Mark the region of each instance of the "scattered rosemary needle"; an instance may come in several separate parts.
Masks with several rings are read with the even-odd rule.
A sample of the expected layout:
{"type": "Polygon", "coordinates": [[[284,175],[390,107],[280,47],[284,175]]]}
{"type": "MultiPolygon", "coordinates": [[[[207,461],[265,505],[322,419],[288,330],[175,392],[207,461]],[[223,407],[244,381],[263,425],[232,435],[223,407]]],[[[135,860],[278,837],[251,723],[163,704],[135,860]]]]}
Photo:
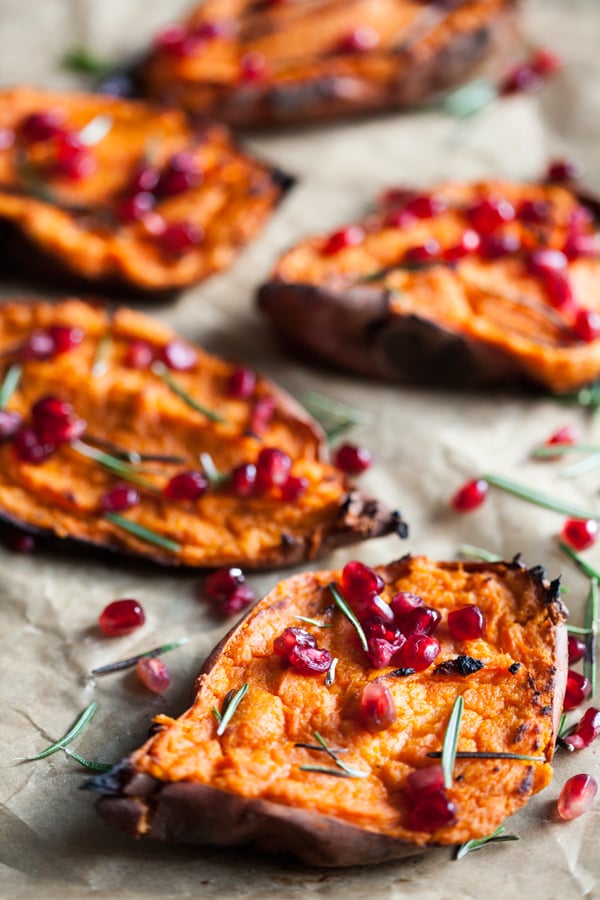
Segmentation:
{"type": "Polygon", "coordinates": [[[546,509],[579,519],[592,519],[600,522],[600,510],[593,511],[579,508],[565,502],[532,490],[527,487],[495,474],[483,474],[481,478],[499,489],[546,509]]]}
{"type": "Polygon", "coordinates": [[[578,567],[590,580],[590,585],[584,615],[584,629],[578,629],[573,626],[570,628],[571,632],[584,634],[586,647],[583,668],[585,677],[589,679],[592,687],[591,697],[594,696],[596,686],[597,666],[596,653],[598,626],[599,603],[598,588],[600,581],[600,573],[586,562],[579,554],[562,540],[558,546],[578,567]]]}
{"type": "Polygon", "coordinates": [[[62,61],[62,66],[66,69],[75,73],[97,77],[105,75],[114,68],[114,63],[108,61],[99,57],[92,51],[84,46],[74,46],[64,54],[62,61]]]}
{"type": "Polygon", "coordinates": [[[481,849],[488,844],[493,842],[498,843],[503,842],[516,841],[520,839],[517,835],[509,834],[504,834],[506,828],[501,825],[491,834],[485,837],[478,839],[473,839],[458,846],[455,856],[455,860],[459,860],[472,851],[481,849]]]}
{"type": "Polygon", "coordinates": [[[141,540],[154,545],[171,552],[176,553],[181,550],[181,545],[167,538],[148,528],[130,520],[116,513],[105,513],[104,517],[111,522],[141,540]]]}
{"type": "Polygon", "coordinates": [[[334,684],[335,680],[335,676],[337,665],[339,661],[338,657],[334,657],[324,679],[324,683],[326,687],[330,687],[334,684]]]}
{"type": "Polygon", "coordinates": [[[303,399],[304,406],[323,428],[329,441],[335,440],[356,425],[368,422],[370,418],[368,415],[345,404],[327,397],[316,392],[311,391],[306,394],[303,399]]]}
{"type": "Polygon", "coordinates": [[[110,771],[114,766],[111,764],[107,764],[97,761],[89,760],[76,752],[63,747],[64,753],[85,768],[92,771],[103,773],[110,771]]]}
{"type": "Polygon", "coordinates": [[[97,709],[98,705],[96,701],[92,701],[83,711],[79,716],[73,725],[64,736],[53,743],[48,747],[36,754],[31,756],[25,757],[25,761],[33,761],[41,759],[53,754],[64,748],[79,736],[93,717],[97,709]]]}
{"type": "Polygon", "coordinates": [[[345,617],[350,621],[358,634],[361,645],[366,652],[368,652],[368,646],[366,636],[360,623],[347,603],[340,593],[335,584],[332,581],[328,586],[330,592],[336,604],[345,617]]]}
{"type": "Polygon", "coordinates": [[[464,700],[462,696],[458,696],[455,700],[449,718],[444,737],[441,754],[441,761],[444,778],[444,786],[448,789],[452,787],[454,765],[457,754],[457,749],[460,730],[464,708],[464,700]]]}
{"type": "Polygon", "coordinates": [[[4,410],[10,399],[16,390],[22,375],[22,365],[15,363],[8,368],[0,389],[0,410],[4,410]]]}
{"type": "Polygon", "coordinates": [[[314,733],[315,738],[322,749],[334,762],[336,766],[344,772],[348,777],[357,778],[361,778],[368,777],[369,773],[364,771],[355,769],[347,765],[341,760],[338,757],[335,751],[330,748],[322,736],[317,730],[314,733]]]}
{"type": "Polygon", "coordinates": [[[316,627],[328,629],[333,627],[333,623],[326,623],[320,622],[313,618],[300,615],[295,615],[294,619],[310,624],[316,627]]]}
{"type": "Polygon", "coordinates": [[[225,418],[211,409],[209,409],[189,395],[185,389],[172,377],[167,368],[163,363],[157,361],[152,364],[151,369],[176,396],[189,407],[195,411],[200,413],[210,420],[219,423],[225,423],[225,418]]]}
{"type": "Polygon", "coordinates": [[[351,778],[358,777],[355,775],[351,775],[343,770],[324,767],[313,765],[303,765],[298,767],[302,771],[311,772],[343,778],[351,778]]]}
{"type": "Polygon", "coordinates": [[[250,685],[246,683],[226,701],[221,712],[217,732],[217,736],[222,736],[230,722],[240,703],[246,694],[250,685]]]}
{"type": "MultiPolygon", "coordinates": [[[[510,760],[516,760],[538,762],[546,762],[545,757],[541,757],[517,753],[496,751],[459,751],[454,754],[455,759],[510,760]]],[[[430,758],[441,758],[443,754],[437,750],[426,754],[430,758]]]]}
{"type": "Polygon", "coordinates": [[[156,485],[143,476],[132,464],[118,458],[78,440],[71,443],[71,448],[75,451],[97,463],[122,479],[153,492],[157,491],[156,485]]]}
{"type": "Polygon", "coordinates": [[[91,670],[90,674],[94,676],[107,674],[133,667],[141,658],[153,658],[175,649],[183,645],[188,641],[187,637],[183,637],[173,642],[168,643],[139,654],[133,657],[122,660],[109,664],[104,665],[91,670]]]}
{"type": "Polygon", "coordinates": [[[461,544],[458,549],[458,554],[461,558],[474,559],[489,562],[496,562],[501,561],[502,557],[483,548],[468,544],[461,544]]]}
{"type": "Polygon", "coordinates": [[[228,479],[228,475],[219,471],[211,455],[207,452],[203,452],[199,454],[199,460],[202,466],[205,475],[212,488],[219,486],[228,479]]]}

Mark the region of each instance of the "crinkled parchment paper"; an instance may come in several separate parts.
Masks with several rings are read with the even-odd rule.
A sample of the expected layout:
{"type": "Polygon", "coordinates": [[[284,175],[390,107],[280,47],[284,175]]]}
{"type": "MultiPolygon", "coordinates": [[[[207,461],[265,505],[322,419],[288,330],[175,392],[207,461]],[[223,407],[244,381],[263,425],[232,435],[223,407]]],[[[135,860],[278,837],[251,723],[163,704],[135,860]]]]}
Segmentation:
{"type": "MultiPolygon", "coordinates": [[[[104,825],[93,809],[93,796],[78,790],[86,774],[62,753],[35,763],[17,762],[63,734],[81,709],[94,698],[100,703],[96,717],[74,747],[88,757],[113,762],[144,740],[151,716],[161,711],[175,715],[186,707],[192,681],[206,653],[226,629],[201,599],[198,575],[164,571],[117,559],[45,552],[21,558],[0,549],[1,680],[0,783],[0,893],[11,898],[261,897],[432,898],[524,897],[565,898],[600,895],[599,808],[570,824],[554,821],[553,808],[562,783],[578,770],[599,774],[598,749],[557,757],[555,782],[507,824],[521,842],[489,847],[454,863],[447,848],[397,864],[341,871],[307,869],[292,862],[237,853],[136,842],[104,825]],[[93,667],[185,635],[190,643],[167,658],[173,673],[172,687],[159,699],[144,691],[131,672],[92,681],[85,674],[93,667]],[[105,603],[120,596],[137,596],[149,614],[147,624],[133,635],[112,641],[100,638],[93,624],[105,603]]],[[[532,40],[561,49],[569,65],[540,95],[502,100],[465,125],[437,114],[393,115],[355,123],[249,138],[248,145],[298,176],[300,181],[261,236],[229,272],[150,310],[211,349],[261,368],[298,397],[313,389],[370,412],[372,420],[353,435],[373,448],[377,465],[363,478],[366,488],[398,504],[411,524],[411,538],[402,545],[395,537],[373,542],[358,551],[366,562],[383,563],[409,550],[453,559],[461,542],[477,543],[509,558],[520,550],[529,564],[546,563],[552,575],[564,572],[573,622],[581,624],[586,582],[555,549],[562,518],[496,492],[476,514],[460,517],[449,512],[447,497],[463,480],[483,470],[500,472],[583,504],[600,503],[596,473],[570,481],[558,478],[556,464],[528,462],[528,450],[562,424],[576,423],[591,440],[600,436],[581,411],[534,394],[462,395],[382,385],[336,374],[287,357],[253,308],[253,293],[283,248],[314,229],[327,230],[362,213],[379,187],[396,182],[430,183],[438,178],[501,175],[522,178],[539,175],[550,156],[574,151],[587,167],[591,184],[600,190],[600,4],[595,0],[531,0],[525,3],[525,30],[532,40]]],[[[77,83],[57,66],[63,51],[83,42],[101,54],[126,55],[187,5],[183,0],[0,0],[0,84],[31,82],[65,87],[77,83]]],[[[282,573],[275,572],[250,579],[258,594],[271,589],[282,573]]],[[[342,565],[356,550],[336,553],[327,563],[342,565]]],[[[24,287],[2,284],[2,295],[9,296],[24,287]]],[[[588,555],[600,565],[600,548],[588,555]]]]}

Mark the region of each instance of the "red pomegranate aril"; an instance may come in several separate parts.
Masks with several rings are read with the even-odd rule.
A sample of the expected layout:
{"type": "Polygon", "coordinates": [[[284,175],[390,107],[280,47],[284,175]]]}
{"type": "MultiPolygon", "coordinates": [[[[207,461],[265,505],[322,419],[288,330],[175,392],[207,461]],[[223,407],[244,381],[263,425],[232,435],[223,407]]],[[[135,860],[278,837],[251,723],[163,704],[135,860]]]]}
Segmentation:
{"type": "Polygon", "coordinates": [[[430,607],[424,605],[417,607],[396,620],[401,631],[406,636],[418,634],[421,635],[431,635],[438,626],[441,620],[441,614],[436,610],[430,607]]]}
{"type": "Polygon", "coordinates": [[[563,250],[564,255],[570,260],[575,260],[584,257],[598,256],[600,249],[600,245],[596,234],[584,234],[570,233],[567,238],[564,245],[563,250]]]}
{"type": "Polygon", "coordinates": [[[159,355],[161,360],[170,370],[183,372],[195,370],[198,360],[197,354],[193,347],[181,341],[176,340],[160,348],[159,355]]]}
{"type": "Polygon", "coordinates": [[[573,664],[579,661],[584,657],[586,650],[586,645],[584,640],[573,635],[568,635],[568,660],[569,664],[573,664]]]}
{"type": "Polygon", "coordinates": [[[251,52],[244,55],[240,60],[240,77],[242,81],[249,82],[253,82],[260,81],[267,77],[268,71],[267,61],[263,55],[257,52],[251,52]]]}
{"type": "Polygon", "coordinates": [[[404,642],[402,633],[388,621],[374,614],[366,617],[362,623],[363,630],[368,638],[379,638],[387,641],[392,644],[399,642],[404,642]]]}
{"type": "Polygon", "coordinates": [[[557,803],[557,810],[560,817],[567,820],[572,820],[582,815],[590,809],[596,796],[598,788],[596,780],[590,775],[583,773],[573,776],[567,780],[560,793],[557,803]]]}
{"type": "Polygon", "coordinates": [[[543,85],[544,78],[529,64],[524,64],[514,68],[510,74],[506,77],[501,86],[501,94],[505,95],[509,95],[522,92],[532,92],[540,89],[543,85]]]}
{"type": "Polygon", "coordinates": [[[86,422],[76,417],[72,405],[55,397],[45,397],[35,403],[31,410],[33,426],[41,443],[50,444],[57,446],[63,443],[73,441],[82,436],[86,428],[86,422]]]}
{"type": "Polygon", "coordinates": [[[254,371],[248,368],[238,368],[231,373],[226,382],[226,392],[229,397],[242,400],[247,399],[254,393],[256,382],[256,375],[254,371]]]}
{"type": "Polygon", "coordinates": [[[518,209],[518,218],[522,221],[532,224],[542,224],[548,222],[550,219],[552,208],[550,204],[546,201],[541,199],[529,199],[522,201],[518,209]]]}
{"type": "Polygon", "coordinates": [[[457,818],[457,807],[448,797],[443,789],[430,791],[409,810],[407,820],[408,827],[413,830],[432,833],[446,826],[454,824],[457,818]]]}
{"type": "Polygon", "coordinates": [[[208,20],[201,23],[194,29],[194,35],[203,41],[211,41],[223,37],[233,37],[236,32],[236,25],[235,21],[225,19],[220,20],[208,20]]]}
{"type": "Polygon", "coordinates": [[[558,444],[574,444],[578,442],[579,438],[578,432],[576,430],[573,426],[568,425],[562,427],[552,434],[545,442],[545,446],[552,446],[558,444]]]}
{"type": "Polygon", "coordinates": [[[284,452],[276,448],[269,447],[265,447],[259,453],[256,464],[256,489],[260,492],[266,492],[276,487],[282,487],[289,477],[292,462],[289,456],[284,452]]]}
{"type": "Polygon", "coordinates": [[[568,224],[570,233],[578,234],[594,227],[595,220],[595,216],[589,208],[581,204],[577,204],[570,210],[568,218],[568,224]]]}
{"type": "Polygon", "coordinates": [[[203,174],[196,159],[193,154],[186,152],[181,152],[172,156],[163,172],[161,173],[157,187],[157,193],[164,197],[174,196],[199,186],[203,179],[203,174]]]}
{"type": "Polygon", "coordinates": [[[98,624],[105,635],[111,637],[127,635],[143,625],[146,619],[144,611],[138,600],[127,598],[113,601],[104,608],[98,619],[98,624]]]}
{"type": "Polygon", "coordinates": [[[381,577],[371,568],[359,561],[350,561],[344,567],[342,574],[342,592],[350,598],[356,598],[360,600],[367,599],[373,594],[377,594],[384,588],[384,583],[381,577]]]}
{"type": "Polygon", "coordinates": [[[6,440],[12,438],[19,430],[22,424],[22,417],[19,413],[2,409],[0,412],[0,441],[6,440]]]}
{"type": "Polygon", "coordinates": [[[521,243],[518,235],[506,234],[493,234],[484,237],[481,242],[480,253],[483,258],[489,260],[499,259],[516,254],[521,249],[521,243]]]}
{"type": "Polygon", "coordinates": [[[383,638],[369,638],[367,642],[368,646],[367,654],[372,667],[379,669],[388,666],[397,649],[391,643],[384,639],[383,638]]]}
{"type": "Polygon", "coordinates": [[[422,245],[409,248],[405,254],[405,261],[408,263],[418,264],[431,262],[440,258],[441,254],[441,248],[437,240],[430,238],[422,245]]]}
{"type": "Polygon", "coordinates": [[[274,640],[273,647],[275,654],[287,660],[292,649],[297,646],[317,648],[317,642],[314,636],[304,629],[297,627],[288,627],[274,640]]]}
{"type": "Polygon", "coordinates": [[[474,479],[465,483],[452,497],[450,503],[454,510],[458,512],[469,512],[481,506],[485,499],[489,489],[488,483],[483,479],[474,479]]]}
{"type": "Polygon", "coordinates": [[[570,669],[567,675],[567,680],[565,696],[563,707],[564,711],[570,711],[580,705],[590,696],[592,689],[591,683],[586,677],[575,671],[570,669]]]}
{"type": "Polygon", "coordinates": [[[46,360],[51,358],[55,352],[55,344],[48,331],[37,329],[31,333],[24,346],[22,351],[24,359],[46,360]]]}
{"type": "Polygon", "coordinates": [[[128,346],[124,358],[124,365],[129,368],[143,370],[149,368],[154,356],[154,350],[150,344],[141,340],[134,340],[128,346]]]}
{"type": "Polygon", "coordinates": [[[513,205],[508,201],[502,198],[489,197],[480,201],[471,208],[468,213],[468,217],[475,230],[482,235],[490,235],[499,227],[504,224],[513,221],[516,215],[513,205]]]}
{"type": "Polygon", "coordinates": [[[424,768],[415,770],[408,775],[406,781],[406,793],[410,800],[415,804],[431,793],[444,789],[444,777],[441,765],[437,764],[427,766],[424,768]]]}
{"type": "Polygon", "coordinates": [[[419,195],[416,191],[410,188],[398,187],[394,187],[383,190],[379,197],[379,206],[385,209],[396,209],[400,207],[405,208],[408,203],[419,195]]]}
{"type": "Polygon", "coordinates": [[[152,692],[160,694],[164,692],[170,685],[171,677],[168,667],[161,659],[154,657],[144,657],[138,660],[136,668],[138,678],[143,685],[152,692]]]}
{"type": "Polygon", "coordinates": [[[166,54],[179,58],[183,58],[193,55],[198,43],[197,41],[190,37],[189,33],[182,27],[174,24],[166,27],[158,34],[155,40],[155,45],[166,54]]]}
{"type": "Polygon", "coordinates": [[[375,615],[390,625],[394,623],[394,614],[390,606],[382,597],[375,593],[372,593],[361,599],[359,604],[360,608],[360,618],[363,619],[375,615]]]}
{"type": "Polygon", "coordinates": [[[563,313],[570,314],[575,310],[574,296],[570,281],[566,273],[556,270],[549,269],[542,276],[544,286],[548,300],[553,307],[563,313]]]}
{"type": "Polygon", "coordinates": [[[79,327],[61,326],[52,326],[48,329],[48,333],[53,343],[54,352],[57,356],[70,351],[82,343],[85,335],[83,330],[79,327]]]}
{"type": "Polygon", "coordinates": [[[333,255],[345,249],[358,246],[362,243],[365,237],[365,233],[362,227],[358,226],[350,226],[333,233],[325,242],[321,251],[323,255],[333,255]]]}
{"type": "Polygon", "coordinates": [[[444,250],[443,256],[445,260],[451,262],[459,260],[470,254],[478,251],[481,245],[481,239],[478,233],[471,229],[467,229],[462,235],[458,243],[444,250]]]}
{"type": "Polygon", "coordinates": [[[125,223],[130,223],[142,220],[153,208],[157,202],[152,192],[142,191],[132,195],[123,201],[119,206],[117,212],[117,216],[120,222],[125,223]]]}
{"type": "Polygon", "coordinates": [[[160,172],[155,166],[144,166],[137,169],[133,174],[130,185],[130,189],[134,194],[141,193],[152,192],[158,185],[160,177],[160,172]]]}
{"type": "Polygon", "coordinates": [[[28,143],[36,143],[59,137],[64,133],[63,122],[64,124],[64,116],[59,110],[49,110],[38,113],[32,113],[25,117],[21,123],[19,129],[20,136],[28,143]]]}
{"type": "Polygon", "coordinates": [[[425,634],[419,634],[417,633],[408,635],[402,650],[402,662],[405,667],[412,668],[417,672],[423,671],[429,667],[435,660],[440,652],[440,644],[435,638],[425,634]]]}
{"type": "Polygon", "coordinates": [[[18,528],[13,527],[3,534],[2,539],[4,546],[12,552],[22,554],[28,554],[35,551],[37,544],[36,539],[33,535],[18,528]]]}
{"type": "Polygon", "coordinates": [[[157,239],[162,249],[169,255],[173,257],[177,257],[181,256],[203,242],[205,234],[202,228],[194,223],[189,221],[182,221],[167,224],[164,230],[158,235],[157,239]]]}
{"type": "Polygon", "coordinates": [[[529,63],[534,70],[544,78],[560,70],[564,65],[562,57],[554,51],[548,48],[540,48],[530,58],[529,63]]]}
{"type": "Polygon", "coordinates": [[[367,52],[375,48],[379,43],[380,37],[377,31],[372,27],[368,25],[358,25],[342,38],[338,45],[341,52],[354,53],[362,53],[367,52]]]}
{"type": "Polygon", "coordinates": [[[61,138],[57,149],[55,158],[51,165],[52,173],[71,180],[80,180],[94,173],[97,167],[96,161],[89,149],[81,144],[76,134],[68,133],[61,138]]]}
{"type": "Polygon", "coordinates": [[[476,640],[482,637],[485,625],[485,618],[481,609],[476,605],[468,605],[448,613],[448,629],[452,638],[459,641],[476,640]]]}
{"type": "Polygon", "coordinates": [[[589,707],[586,711],[576,727],[575,731],[563,739],[566,743],[575,750],[583,749],[589,746],[594,740],[600,736],[600,709],[593,707],[589,707]]]}
{"type": "Polygon", "coordinates": [[[561,535],[564,541],[571,547],[576,550],[581,551],[588,549],[595,543],[598,536],[599,526],[597,522],[591,519],[581,520],[571,518],[564,523],[561,535]]]}
{"type": "Polygon", "coordinates": [[[113,512],[118,513],[129,509],[136,506],[140,503],[140,495],[137,489],[132,485],[124,483],[119,483],[102,495],[100,503],[101,507],[104,512],[113,512]]]}
{"type": "Polygon", "coordinates": [[[596,340],[600,335],[600,314],[592,310],[584,309],[580,309],[576,314],[573,324],[574,333],[578,340],[586,343],[590,343],[596,340]]]}
{"type": "Polygon", "coordinates": [[[331,666],[332,660],[331,654],[328,650],[311,647],[303,646],[296,644],[290,652],[288,658],[290,663],[296,671],[303,675],[315,675],[327,672],[331,666]]]}
{"type": "Polygon", "coordinates": [[[0,152],[10,149],[13,146],[15,138],[15,132],[10,128],[4,127],[0,127],[0,152]]]}
{"type": "Polygon", "coordinates": [[[391,692],[385,684],[377,681],[373,681],[364,686],[360,696],[358,719],[361,726],[369,732],[377,732],[387,730],[397,719],[397,713],[391,692]]]}
{"type": "Polygon", "coordinates": [[[236,496],[243,497],[248,497],[254,492],[256,479],[256,466],[253,464],[241,464],[233,469],[230,475],[230,486],[232,491],[236,496]]]}
{"type": "Polygon", "coordinates": [[[408,202],[405,209],[416,218],[421,219],[434,217],[445,211],[446,207],[445,201],[441,198],[434,195],[422,195],[416,197],[408,202]]]}
{"type": "Polygon", "coordinates": [[[33,428],[26,427],[18,431],[14,439],[13,446],[14,453],[19,461],[35,465],[42,463],[54,453],[56,447],[52,444],[44,443],[33,428]]]}
{"type": "Polygon", "coordinates": [[[259,436],[265,433],[276,411],[276,405],[274,399],[269,396],[264,396],[258,398],[255,402],[250,418],[249,428],[252,433],[259,436]]]}
{"type": "Polygon", "coordinates": [[[373,459],[372,453],[366,448],[350,443],[345,443],[336,448],[333,457],[334,466],[346,474],[355,475],[360,475],[372,465],[373,459]]]}
{"type": "Polygon", "coordinates": [[[209,575],[206,579],[204,587],[204,593],[210,599],[218,602],[224,600],[233,593],[236,588],[245,582],[245,577],[243,571],[238,567],[230,567],[217,570],[209,575]]]}
{"type": "Polygon", "coordinates": [[[191,470],[174,475],[165,486],[163,490],[164,495],[167,499],[175,501],[193,501],[199,499],[206,491],[208,487],[208,482],[202,472],[195,470],[191,470]]]}
{"type": "Polygon", "coordinates": [[[399,620],[416,609],[421,608],[425,606],[424,601],[420,596],[410,592],[397,592],[392,598],[390,605],[396,619],[399,620]]]}
{"type": "Polygon", "coordinates": [[[579,179],[583,174],[583,168],[580,163],[573,159],[565,158],[555,160],[550,163],[547,172],[547,179],[553,182],[562,183],[579,179]]]}
{"type": "Polygon", "coordinates": [[[389,213],[386,217],[385,223],[387,227],[403,229],[411,227],[416,222],[416,217],[411,213],[405,209],[396,209],[389,213]]]}
{"type": "Polygon", "coordinates": [[[561,250],[544,248],[532,251],[527,260],[527,266],[530,272],[535,275],[544,275],[549,271],[564,270],[567,265],[567,258],[561,250]]]}
{"type": "Polygon", "coordinates": [[[293,503],[305,494],[309,486],[309,482],[307,478],[300,476],[294,476],[290,475],[280,489],[281,499],[287,502],[293,503]]]}
{"type": "Polygon", "coordinates": [[[220,609],[223,615],[228,616],[234,615],[242,611],[252,604],[256,600],[253,590],[248,584],[245,583],[237,586],[225,599],[220,601],[220,609]]]}

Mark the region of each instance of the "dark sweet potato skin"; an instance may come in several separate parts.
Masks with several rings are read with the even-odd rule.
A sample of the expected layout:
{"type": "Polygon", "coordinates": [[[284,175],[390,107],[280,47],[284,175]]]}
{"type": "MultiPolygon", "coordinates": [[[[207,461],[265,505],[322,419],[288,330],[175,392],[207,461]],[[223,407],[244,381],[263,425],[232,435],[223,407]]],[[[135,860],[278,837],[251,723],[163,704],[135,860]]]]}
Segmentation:
{"type": "MultiPolygon", "coordinates": [[[[349,810],[336,816],[319,808],[319,800],[310,799],[311,784],[292,801],[275,802],[259,790],[225,790],[182,771],[188,740],[202,722],[189,711],[176,723],[181,723],[181,750],[177,749],[177,738],[171,735],[172,719],[157,717],[163,730],[142,748],[107,774],[91,780],[86,786],[103,795],[98,802],[99,813],[108,821],[135,836],[149,835],[162,840],[235,847],[247,845],[266,852],[291,852],[310,865],[341,866],[375,863],[412,855],[429,846],[465,840],[498,824],[504,816],[496,811],[492,822],[477,812],[478,823],[458,825],[456,830],[431,836],[415,835],[398,828],[394,820],[362,826],[349,810]],[[180,771],[168,779],[168,757],[180,771]]],[[[447,591],[452,578],[495,578],[498,585],[520,584],[524,591],[519,617],[526,630],[530,615],[537,621],[534,643],[545,646],[548,653],[540,669],[533,661],[522,676],[524,690],[531,681],[534,690],[529,703],[544,704],[551,700],[551,726],[545,725],[543,738],[539,729],[547,710],[540,710],[537,729],[543,743],[536,748],[550,763],[563,701],[567,667],[565,612],[558,594],[558,583],[548,584],[540,567],[528,571],[518,563],[438,563],[441,581],[447,591]]],[[[300,609],[293,597],[295,591],[308,590],[314,595],[316,584],[324,584],[339,573],[326,572],[293,577],[265,598],[209,655],[196,684],[196,705],[215,678],[219,683],[219,692],[228,686],[221,684],[224,659],[238,667],[236,645],[239,640],[248,640],[262,654],[255,641],[256,628],[270,629],[269,619],[300,609]]],[[[504,815],[522,805],[531,793],[541,789],[549,778],[549,769],[537,773],[522,764],[506,787],[513,793],[505,800],[504,815]]],[[[408,557],[377,570],[392,588],[398,587],[398,578],[430,571],[426,560],[408,557]]],[[[302,601],[303,612],[315,615],[320,603],[302,601]]],[[[467,779],[474,777],[466,762],[456,764],[467,779]]],[[[223,747],[240,748],[239,741],[232,737],[223,747]]],[[[347,745],[347,727],[337,738],[347,745]]],[[[250,785],[253,776],[248,772],[241,784],[250,785]]],[[[235,678],[244,679],[243,669],[235,668],[235,678]]],[[[528,666],[526,652],[520,665],[528,666]]],[[[258,728],[255,708],[252,723],[258,728]]],[[[489,803],[503,803],[497,798],[489,803]]]]}

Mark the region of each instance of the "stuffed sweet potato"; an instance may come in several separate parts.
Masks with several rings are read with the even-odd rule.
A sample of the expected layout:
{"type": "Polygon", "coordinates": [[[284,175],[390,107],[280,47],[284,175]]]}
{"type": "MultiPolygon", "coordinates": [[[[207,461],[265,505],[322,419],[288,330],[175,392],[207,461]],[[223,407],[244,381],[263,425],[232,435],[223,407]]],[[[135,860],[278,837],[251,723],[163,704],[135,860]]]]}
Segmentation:
{"type": "Polygon", "coordinates": [[[177,720],[158,715],[153,734],[142,747],[108,773],[93,779],[87,786],[104,795],[97,805],[103,817],[134,835],[223,846],[249,845],[270,852],[290,851],[312,865],[344,866],[395,859],[434,845],[447,845],[485,836],[548,784],[564,692],[567,662],[565,617],[557,582],[548,585],[541,567],[529,570],[519,563],[436,563],[424,557],[407,557],[374,571],[354,561],[342,571],[308,572],[283,581],[246,616],[211,654],[200,674],[192,707],[177,720]],[[464,705],[451,784],[445,784],[438,761],[450,715],[460,696],[464,705]],[[362,636],[341,608],[346,603],[362,625],[362,636]]]}
{"type": "Polygon", "coordinates": [[[224,361],[182,341],[165,326],[129,309],[119,309],[112,319],[102,310],[73,299],[58,304],[6,305],[0,309],[0,357],[4,367],[0,399],[0,517],[28,528],[154,559],[160,563],[210,567],[234,563],[249,567],[269,567],[308,559],[336,545],[406,529],[399,515],[356,491],[341,472],[324,461],[325,438],[318,424],[288,395],[252,371],[224,361]]]}
{"type": "Polygon", "coordinates": [[[153,49],[138,71],[142,90],[151,96],[181,106],[194,113],[210,114],[236,126],[296,123],[415,105],[470,76],[485,61],[505,56],[509,42],[514,45],[513,19],[516,0],[469,0],[439,3],[416,0],[354,0],[350,3],[327,0],[276,3],[253,0],[209,0],[196,8],[181,25],[170,26],[158,35],[153,49]]]}
{"type": "Polygon", "coordinates": [[[600,243],[592,208],[567,186],[555,183],[523,184],[497,180],[470,184],[444,183],[425,194],[402,189],[385,192],[375,213],[363,222],[328,235],[309,238],[282,255],[271,278],[259,291],[259,305],[282,336],[329,362],[361,374],[410,382],[467,385],[523,379],[557,392],[568,391],[600,377],[600,243]]]}
{"type": "Polygon", "coordinates": [[[192,124],[182,112],[99,95],[51,93],[26,87],[0,91],[0,227],[4,244],[3,263],[13,262],[28,275],[38,272],[107,287],[125,287],[143,292],[164,292],[195,283],[230,265],[241,247],[259,231],[290,182],[281,173],[241,152],[232,142],[224,126],[192,124]]]}

